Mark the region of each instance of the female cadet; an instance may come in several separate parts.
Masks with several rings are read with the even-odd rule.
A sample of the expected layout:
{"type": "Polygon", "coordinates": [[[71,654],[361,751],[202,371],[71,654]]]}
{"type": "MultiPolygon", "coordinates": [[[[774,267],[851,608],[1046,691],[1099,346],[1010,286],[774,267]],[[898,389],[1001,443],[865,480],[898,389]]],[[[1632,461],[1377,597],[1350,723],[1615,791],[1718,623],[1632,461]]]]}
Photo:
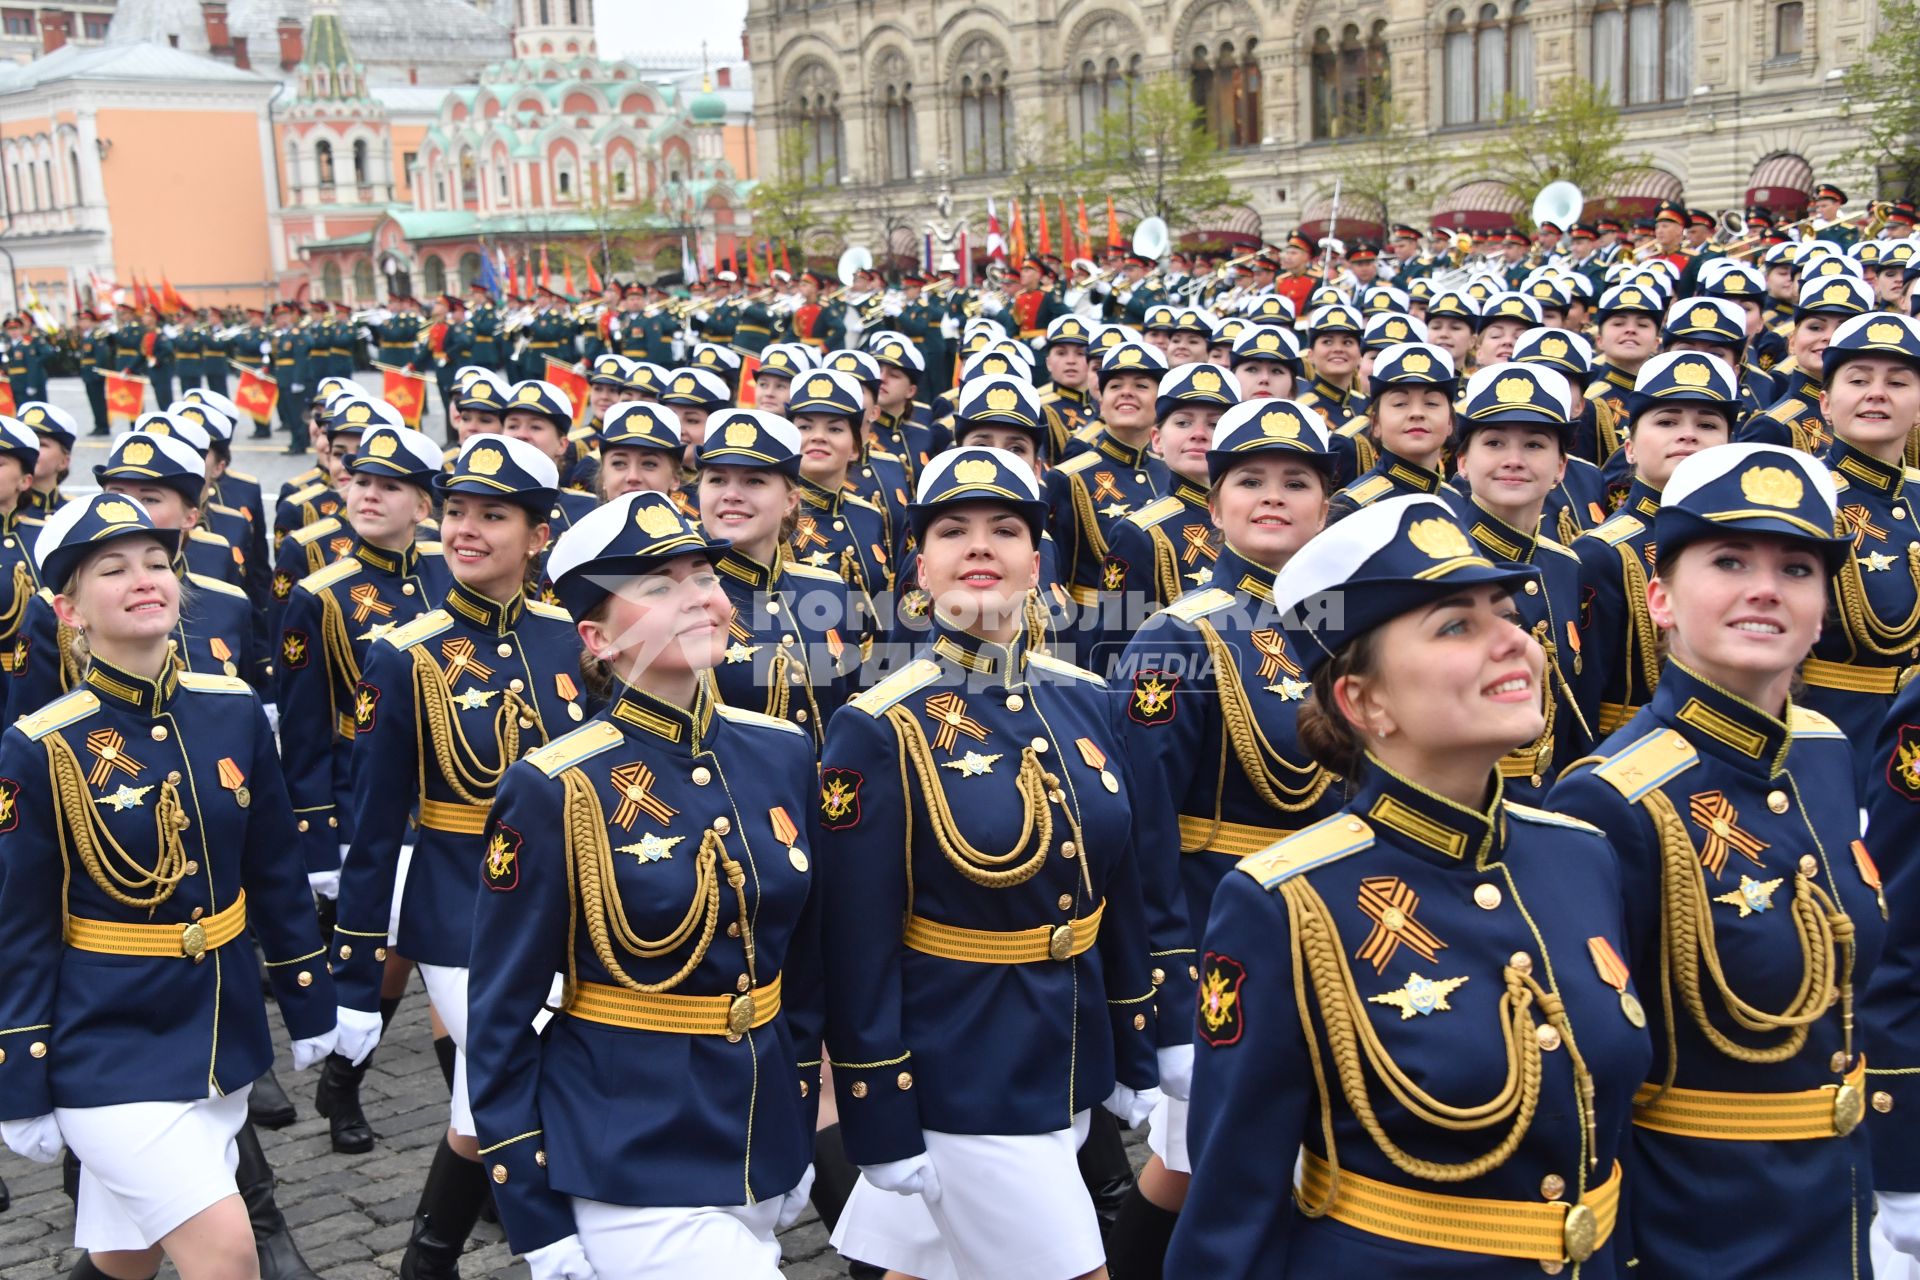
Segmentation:
{"type": "Polygon", "coordinates": [[[784,418],[758,410],[728,409],[714,415],[698,452],[700,523],[710,539],[730,544],[714,563],[733,608],[724,660],[713,673],[721,701],[794,722],[820,750],[827,722],[852,691],[852,678],[860,663],[859,630],[847,584],[835,572],[793,562],[783,536],[799,507],[800,433],[784,418]]]}
{"type": "Polygon", "coordinates": [[[1457,377],[1453,360],[1441,346],[1423,343],[1400,343],[1379,353],[1370,376],[1372,437],[1376,457],[1371,467],[1331,497],[1329,522],[1390,496],[1437,493],[1445,481],[1442,473],[1450,437],[1457,377]]]}
{"type": "Polygon", "coordinates": [[[1137,1125],[1156,1097],[1152,993],[1118,708],[1097,676],[1028,648],[1024,605],[1037,577],[1044,506],[1032,472],[1000,450],[963,446],[937,456],[923,473],[913,510],[922,584],[935,602],[933,638],[914,661],[854,700],[829,725],[821,788],[829,1040],[845,1151],[863,1172],[832,1239],[844,1255],[916,1275],[1075,1277],[1105,1275],[1100,1232],[1074,1157],[1098,1103],[1137,1125]]]}
{"type": "Polygon", "coordinates": [[[1641,1277],[1864,1276],[1872,1206],[1863,1055],[1854,1034],[1854,997],[1873,973],[1885,931],[1879,876],[1859,834],[1850,748],[1830,719],[1791,704],[1789,690],[1827,610],[1826,577],[1852,549],[1836,529],[1835,487],[1817,458],[1775,446],[1730,444],[1693,455],[1673,470],[1653,525],[1659,560],[1647,591],[1648,614],[1665,633],[1668,656],[1652,701],[1565,775],[1550,794],[1554,806],[1607,830],[1627,884],[1628,962],[1640,976],[1655,1040],[1652,1073],[1634,1097],[1629,1219],[1641,1277]],[[1738,1220],[1739,1231],[1717,1231],[1712,1224],[1738,1220]]]}
{"type": "Polygon", "coordinates": [[[1488,561],[1440,498],[1385,499],[1323,533],[1289,561],[1274,584],[1275,605],[1302,618],[1301,676],[1313,686],[1296,731],[1316,762],[1348,779],[1353,792],[1342,811],[1239,862],[1215,893],[1200,960],[1198,1047],[1188,1134],[1194,1178],[1171,1245],[1170,1274],[1215,1277],[1506,1277],[1613,1274],[1621,1157],[1631,1093],[1650,1056],[1625,965],[1620,876],[1600,831],[1504,799],[1498,760],[1541,734],[1542,657],[1508,600],[1532,571],[1488,561]],[[1294,1150],[1306,1147],[1296,1189],[1294,1150]]]}
{"type": "Polygon", "coordinates": [[[1920,658],[1920,513],[1912,508],[1920,487],[1903,460],[1908,441],[1920,418],[1920,322],[1905,316],[1876,313],[1848,319],[1838,327],[1824,352],[1822,407],[1835,439],[1825,459],[1834,476],[1845,531],[1853,541],[1853,553],[1841,560],[1835,577],[1839,624],[1823,630],[1800,674],[1807,687],[1804,705],[1833,719],[1854,745],[1863,800],[1874,784],[1878,759],[1871,746],[1892,695],[1920,658]]]}
{"type": "Polygon", "coordinates": [[[355,823],[344,861],[332,953],[344,1038],[338,1054],[362,1069],[393,1011],[380,997],[390,919],[397,919],[393,945],[419,966],[433,1009],[453,1040],[452,1120],[422,1192],[403,1268],[416,1280],[452,1278],[486,1189],[465,1084],[466,984],[486,812],[501,776],[520,755],[573,728],[587,713],[578,680],[580,643],[564,610],[526,597],[530,568],[544,550],[559,476],[549,457],[524,441],[497,435],[470,436],[451,471],[434,482],[445,500],[442,548],[453,582],[439,606],[370,644],[354,697],[355,823]],[[414,844],[397,913],[393,910],[402,844],[414,844]],[[409,820],[417,806],[419,836],[412,838],[409,820]]]}
{"type": "MultiPolygon", "coordinates": [[[[543,380],[529,380],[514,384],[504,410],[501,434],[528,442],[555,462],[556,471],[567,464],[573,446],[568,436],[573,424],[572,402],[559,387],[543,380]]],[[[556,534],[595,508],[598,500],[590,493],[564,489],[558,492],[554,505],[548,512],[551,526],[556,534]]]]}
{"type": "MultiPolygon", "coordinates": [[[[415,528],[429,510],[431,485],[441,466],[442,450],[419,431],[384,425],[367,432],[351,461],[346,513],[353,543],[342,558],[303,578],[287,600],[278,646],[278,694],[282,755],[295,812],[297,837],[320,908],[323,931],[330,936],[342,858],[353,836],[354,795],[351,784],[351,749],[356,732],[357,686],[372,641],[406,624],[446,595],[448,578],[438,547],[426,551],[414,541],[415,528]]],[[[373,1137],[357,1098],[363,1070],[336,1053],[328,1058],[316,1093],[316,1110],[328,1117],[334,1150],[352,1154],[371,1150],[373,1137]]]]}
{"type": "Polygon", "coordinates": [[[613,697],[606,711],[510,768],[488,817],[471,956],[469,1087],[484,1160],[510,1244],[527,1256],[536,1280],[704,1275],[774,1279],[779,1272],[776,1233],[805,1207],[819,1074],[818,961],[811,901],[816,763],[805,734],[791,723],[715,702],[709,673],[724,658],[730,607],[712,563],[727,546],[706,540],[663,495],[637,492],[592,512],[562,537],[548,562],[556,590],[613,697]],[[534,1030],[557,972],[565,976],[557,1013],[541,1033],[534,1030]]]}
{"type": "Polygon", "coordinates": [[[799,487],[801,503],[791,532],[789,550],[794,563],[836,572],[848,585],[861,623],[855,630],[864,647],[871,636],[884,635],[889,624],[877,610],[893,588],[891,548],[897,543],[886,512],[848,490],[851,467],[860,455],[865,393],[859,382],[846,373],[822,369],[797,379],[786,412],[800,436],[799,487]]]}
{"type": "Polygon", "coordinates": [[[255,1239],[235,1180],[258,1178],[266,1165],[245,1122],[249,1085],[270,1066],[273,1050],[253,956],[231,946],[251,929],[265,951],[273,991],[288,1024],[296,1070],[324,1056],[334,1041],[333,990],[307,896],[274,738],[252,689],[238,677],[179,671],[169,645],[179,619],[178,530],[158,530],[135,499],[104,493],[69,503],[49,519],[35,550],[63,624],[84,635],[90,655],[84,686],[13,724],[0,747],[0,1042],[0,1130],[14,1152],[48,1162],[67,1144],[81,1160],[75,1244],[105,1256],[77,1266],[74,1276],[152,1276],[164,1251],[184,1277],[259,1276],[255,1239]]]}
{"type": "MultiPolygon", "coordinates": [[[[1229,409],[1214,430],[1206,462],[1212,482],[1208,509],[1223,541],[1210,588],[1195,590],[1145,623],[1120,661],[1115,684],[1129,684],[1125,724],[1140,792],[1135,808],[1152,939],[1163,1079],[1173,1082],[1191,1072],[1193,1021],[1177,1013],[1193,1006],[1199,940],[1215,889],[1237,860],[1334,811],[1333,777],[1309,759],[1296,738],[1295,717],[1308,686],[1299,678],[1303,636],[1283,624],[1272,605],[1272,578],[1322,526],[1337,456],[1319,415],[1295,401],[1262,398],[1229,409]]],[[[1154,1116],[1149,1140],[1154,1152],[1122,1212],[1114,1251],[1131,1276],[1156,1276],[1188,1185],[1187,1105],[1171,1095],[1154,1116]]]]}
{"type": "Polygon", "coordinates": [[[596,482],[601,501],[610,501],[630,492],[647,490],[674,495],[681,490],[679,423],[672,410],[657,404],[622,402],[612,405],[596,432],[599,454],[596,482]]]}

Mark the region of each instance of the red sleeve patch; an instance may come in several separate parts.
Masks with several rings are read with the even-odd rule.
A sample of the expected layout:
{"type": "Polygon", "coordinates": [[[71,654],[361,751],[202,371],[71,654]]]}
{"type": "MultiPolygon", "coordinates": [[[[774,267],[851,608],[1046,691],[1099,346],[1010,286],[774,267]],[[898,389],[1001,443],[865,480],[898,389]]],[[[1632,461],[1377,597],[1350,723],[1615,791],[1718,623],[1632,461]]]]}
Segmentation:
{"type": "Polygon", "coordinates": [[[1893,751],[1886,768],[1886,775],[1889,786],[1898,794],[1910,802],[1920,802],[1920,725],[1901,725],[1893,751]]]}
{"type": "Polygon", "coordinates": [[[288,668],[295,670],[303,669],[307,666],[310,654],[310,639],[304,631],[296,630],[288,630],[283,635],[281,647],[282,656],[288,668]]]}
{"type": "Polygon", "coordinates": [[[1244,1009],[1240,1002],[1241,990],[1246,975],[1243,967],[1232,958],[1208,951],[1204,957],[1202,978],[1198,990],[1198,1033],[1211,1047],[1222,1048],[1238,1043],[1244,1033],[1244,1009]]]}
{"type": "Polygon", "coordinates": [[[489,839],[483,865],[483,881],[489,889],[498,892],[508,892],[517,888],[520,873],[519,856],[523,842],[520,833],[503,824],[496,824],[489,839]]]}
{"type": "Polygon", "coordinates": [[[822,774],[821,807],[823,829],[835,831],[850,829],[859,825],[861,815],[859,793],[864,780],[861,774],[854,770],[828,768],[822,774]]]}
{"type": "Polygon", "coordinates": [[[1171,722],[1176,712],[1175,692],[1182,678],[1156,669],[1142,669],[1135,674],[1132,691],[1128,704],[1128,717],[1141,725],[1153,726],[1171,722]]]}
{"type": "Polygon", "coordinates": [[[380,689],[361,681],[356,687],[354,709],[356,729],[362,733],[374,727],[378,702],[380,697],[380,689]]]}

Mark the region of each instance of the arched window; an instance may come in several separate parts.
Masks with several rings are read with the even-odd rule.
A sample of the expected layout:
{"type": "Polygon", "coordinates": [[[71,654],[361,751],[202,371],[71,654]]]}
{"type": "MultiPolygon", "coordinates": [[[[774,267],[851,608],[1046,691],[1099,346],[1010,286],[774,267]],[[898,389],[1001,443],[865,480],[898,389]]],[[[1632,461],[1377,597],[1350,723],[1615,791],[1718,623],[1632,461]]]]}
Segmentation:
{"type": "Polygon", "coordinates": [[[995,173],[1005,171],[1009,163],[1009,105],[1006,86],[1006,57],[997,45],[985,37],[975,37],[966,47],[957,63],[957,89],[960,107],[962,167],[967,173],[995,173]]]}
{"type": "Polygon", "coordinates": [[[322,140],[315,144],[315,152],[318,180],[321,187],[330,188],[335,187],[336,179],[332,145],[330,141],[322,140]]]}
{"type": "Polygon", "coordinates": [[[1475,99],[1477,117],[1485,122],[1500,118],[1506,94],[1506,42],[1497,7],[1489,2],[1480,6],[1475,36],[1477,69],[1475,99]]]}
{"type": "Polygon", "coordinates": [[[571,201],[576,197],[575,184],[574,161],[570,155],[562,154],[554,159],[554,179],[556,198],[562,201],[571,201]]]}
{"type": "Polygon", "coordinates": [[[814,185],[836,185],[841,179],[842,127],[837,80],[824,64],[814,61],[798,76],[795,108],[797,123],[804,145],[804,177],[814,185]]]}
{"type": "Polygon", "coordinates": [[[1614,104],[1634,105],[1683,101],[1691,91],[1693,52],[1693,29],[1690,0],[1606,0],[1594,11],[1591,30],[1592,82],[1608,91],[1614,104]]]}
{"type": "Polygon", "coordinates": [[[430,296],[438,296],[446,293],[447,285],[445,264],[438,255],[428,255],[423,261],[423,275],[426,293],[430,296]]]}
{"type": "Polygon", "coordinates": [[[362,139],[353,142],[352,159],[355,186],[366,187],[369,181],[369,147],[366,140],[362,139]]]}
{"type": "Polygon", "coordinates": [[[511,175],[510,168],[507,164],[496,161],[497,187],[498,201],[503,204],[511,200],[511,175]]]}
{"type": "Polygon", "coordinates": [[[1803,0],[1786,0],[1774,7],[1774,18],[1773,57],[1783,59],[1798,59],[1804,51],[1805,11],[1803,0]]]}
{"type": "Polygon", "coordinates": [[[343,301],[342,289],[342,273],[337,261],[329,259],[323,264],[321,280],[321,294],[324,299],[330,301],[343,301]]]}
{"type": "Polygon", "coordinates": [[[895,181],[910,179],[919,167],[917,137],[910,70],[905,57],[897,50],[889,50],[878,66],[879,81],[883,86],[882,103],[887,176],[895,181]]]}
{"type": "Polygon", "coordinates": [[[462,153],[459,163],[460,198],[463,206],[472,207],[478,204],[478,180],[477,167],[471,151],[462,153]]]}
{"type": "Polygon", "coordinates": [[[1202,44],[1193,49],[1189,65],[1189,82],[1192,101],[1204,111],[1204,125],[1223,149],[1254,145],[1260,140],[1260,128],[1262,81],[1256,55],[1256,40],[1249,36],[1242,41],[1227,40],[1212,48],[1202,44]]]}
{"type": "Polygon", "coordinates": [[[289,191],[296,193],[292,199],[298,203],[297,192],[303,181],[299,145],[290,138],[287,143],[287,169],[286,180],[289,191]]]}
{"type": "Polygon", "coordinates": [[[549,0],[538,0],[537,6],[538,14],[537,22],[541,25],[549,25],[551,18],[550,5],[549,0]]]}
{"type": "Polygon", "coordinates": [[[610,169],[613,195],[621,200],[629,198],[634,194],[633,173],[633,160],[629,153],[623,151],[614,154],[610,163],[610,169]]]}
{"type": "Polygon", "coordinates": [[[364,306],[376,301],[374,269],[372,259],[362,258],[355,263],[353,278],[354,297],[352,301],[364,306]]]}
{"type": "Polygon", "coordinates": [[[1068,111],[1073,135],[1083,139],[1098,133],[1108,115],[1116,117],[1130,137],[1141,72],[1140,35],[1132,25],[1111,14],[1104,14],[1075,32],[1071,52],[1080,59],[1075,71],[1074,91],[1068,111]]]}
{"type": "Polygon", "coordinates": [[[482,268],[479,253],[469,252],[462,255],[460,261],[460,286],[463,290],[470,289],[480,281],[482,268]]]}
{"type": "Polygon", "coordinates": [[[1509,99],[1521,106],[1530,106],[1534,97],[1533,42],[1528,0],[1515,0],[1504,14],[1496,3],[1480,3],[1470,24],[1465,9],[1453,8],[1447,12],[1442,48],[1444,122],[1449,125],[1498,122],[1503,116],[1509,99]]]}
{"type": "Polygon", "coordinates": [[[81,169],[77,150],[68,150],[67,156],[70,172],[70,178],[72,186],[72,201],[75,206],[84,203],[83,196],[81,169]]]}
{"type": "Polygon", "coordinates": [[[1346,24],[1336,45],[1329,29],[1321,28],[1315,31],[1309,62],[1311,75],[1310,99],[1313,133],[1315,138],[1342,138],[1360,135],[1379,124],[1379,113],[1391,96],[1390,75],[1384,20],[1376,20],[1364,34],[1356,24],[1346,24]]]}

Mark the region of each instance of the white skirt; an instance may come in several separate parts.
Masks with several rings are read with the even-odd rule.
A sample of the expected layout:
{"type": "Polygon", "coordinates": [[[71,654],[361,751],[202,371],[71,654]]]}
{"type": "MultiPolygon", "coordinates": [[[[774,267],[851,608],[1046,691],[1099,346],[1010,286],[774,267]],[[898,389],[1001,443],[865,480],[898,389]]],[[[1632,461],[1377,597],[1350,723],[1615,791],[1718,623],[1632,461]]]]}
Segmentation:
{"type": "Polygon", "coordinates": [[[469,969],[419,963],[418,967],[432,1006],[455,1043],[456,1049],[450,1104],[450,1125],[457,1134],[469,1137],[477,1136],[467,1088],[467,1062],[463,1047],[467,1038],[469,969]]]}
{"type": "Polygon", "coordinates": [[[747,1206],[676,1208],[640,1208],[575,1198],[571,1201],[577,1233],[598,1280],[678,1280],[692,1276],[723,1277],[727,1280],[779,1280],[780,1246],[774,1233],[781,1201],[779,1197],[747,1206]]]}
{"type": "Polygon", "coordinates": [[[1163,1095],[1151,1114],[1148,1141],[1149,1149],[1161,1159],[1162,1164],[1173,1173],[1191,1174],[1191,1167],[1187,1145],[1188,1102],[1163,1095]]]}
{"type": "Polygon", "coordinates": [[[1090,1112],[1080,1112],[1069,1129],[1034,1135],[963,1135],[923,1131],[925,1145],[940,1183],[940,1198],[930,1206],[921,1196],[903,1196],[881,1190],[859,1178],[830,1241],[846,1257],[927,1280],[1066,1280],[1099,1268],[1106,1261],[1097,1218],[1075,1157],[1089,1130],[1090,1112]]]}
{"type": "Polygon", "coordinates": [[[64,1139],[82,1164],[75,1217],[75,1246],[90,1251],[145,1250],[197,1214],[238,1191],[235,1176],[238,1159],[236,1137],[246,1119],[250,1086],[228,1095],[189,1102],[139,1102],[88,1108],[56,1108],[54,1113],[64,1139]]]}

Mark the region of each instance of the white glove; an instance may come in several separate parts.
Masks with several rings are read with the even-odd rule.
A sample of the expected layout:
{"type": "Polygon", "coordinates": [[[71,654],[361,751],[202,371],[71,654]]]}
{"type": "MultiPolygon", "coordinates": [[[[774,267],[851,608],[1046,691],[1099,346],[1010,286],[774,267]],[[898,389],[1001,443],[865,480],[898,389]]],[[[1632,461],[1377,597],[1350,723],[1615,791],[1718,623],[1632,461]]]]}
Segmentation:
{"type": "Polygon", "coordinates": [[[296,394],[301,393],[305,391],[305,384],[296,383],[291,386],[291,391],[296,394]]]}
{"type": "Polygon", "coordinates": [[[940,333],[943,338],[950,340],[957,339],[961,331],[959,321],[954,317],[950,315],[942,318],[939,328],[940,333]]]}
{"type": "Polygon", "coordinates": [[[310,888],[316,897],[332,900],[338,900],[341,874],[339,870],[308,873],[308,879],[310,888]]]}
{"type": "Polygon", "coordinates": [[[293,1041],[290,1047],[293,1067],[296,1072],[303,1071],[337,1050],[338,1026],[320,1035],[293,1041]]]}
{"type": "Polygon", "coordinates": [[[1911,1258],[1920,1258],[1920,1193],[1906,1192],[1876,1192],[1877,1210],[1875,1226],[1899,1252],[1911,1258]]]}
{"type": "Polygon", "coordinates": [[[48,1164],[55,1162],[66,1147],[54,1114],[49,1113],[38,1117],[0,1122],[0,1135],[7,1147],[17,1155],[37,1163],[48,1164]]]}
{"type": "Polygon", "coordinates": [[[1005,309],[1005,305],[1000,298],[992,296],[983,297],[981,309],[984,314],[993,315],[1001,314],[1005,309]]]}
{"type": "Polygon", "coordinates": [[[776,1225],[776,1231],[784,1231],[800,1219],[809,1202],[810,1189],[815,1180],[815,1166],[809,1162],[799,1183],[781,1198],[776,1225]]]}
{"type": "Polygon", "coordinates": [[[890,295],[883,301],[882,313],[889,316],[898,316],[903,314],[905,304],[903,299],[896,295],[890,295]]]}
{"type": "Polygon", "coordinates": [[[356,1067],[367,1058],[379,1043],[383,1029],[380,1013],[340,1007],[337,1012],[336,1042],[332,1050],[349,1059],[356,1067]]]}
{"type": "Polygon", "coordinates": [[[1162,1098],[1159,1088],[1149,1088],[1136,1092],[1116,1082],[1114,1091],[1104,1103],[1106,1109],[1120,1119],[1123,1125],[1129,1129],[1138,1127],[1151,1114],[1162,1098]]]}
{"type": "Polygon", "coordinates": [[[937,1173],[929,1156],[925,1152],[908,1158],[873,1166],[861,1166],[861,1172],[875,1188],[901,1195],[918,1195],[929,1204],[937,1202],[941,1194],[937,1173]]]}
{"type": "Polygon", "coordinates": [[[1194,1047],[1189,1044],[1158,1049],[1157,1059],[1161,1090],[1168,1096],[1182,1102],[1189,1100],[1194,1060],[1194,1047]]]}
{"type": "Polygon", "coordinates": [[[523,1255],[534,1280],[594,1280],[595,1274],[577,1234],[566,1237],[523,1255]]]}

